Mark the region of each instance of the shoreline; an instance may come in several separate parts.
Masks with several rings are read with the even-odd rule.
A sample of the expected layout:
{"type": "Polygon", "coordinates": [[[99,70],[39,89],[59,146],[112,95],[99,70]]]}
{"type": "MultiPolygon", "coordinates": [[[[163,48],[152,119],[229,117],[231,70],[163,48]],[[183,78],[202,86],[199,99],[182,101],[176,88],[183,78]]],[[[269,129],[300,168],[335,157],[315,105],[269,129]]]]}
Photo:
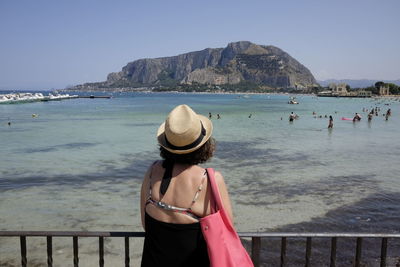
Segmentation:
{"type": "MultiPolygon", "coordinates": [[[[226,91],[222,92],[222,91],[209,92],[203,91],[195,91],[191,92],[179,91],[164,91],[142,90],[126,90],[122,91],[118,90],[111,91],[103,90],[71,90],[65,89],[67,90],[60,90],[58,91],[69,92],[94,93],[112,93],[110,94],[119,93],[134,93],[157,94],[187,94],[214,95],[212,94],[219,95],[291,95],[306,96],[310,96],[321,97],[314,93],[290,92],[250,92],[242,91],[244,92],[238,91],[239,92],[226,91]]],[[[400,94],[395,95],[383,95],[385,96],[377,95],[373,95],[370,97],[355,97],[357,96],[345,97],[346,98],[400,98],[400,94]]],[[[328,97],[333,97],[332,95],[328,97]]]]}
{"type": "MultiPolygon", "coordinates": [[[[99,94],[101,93],[110,95],[126,93],[131,93],[154,94],[177,94],[212,95],[283,95],[309,96],[313,97],[336,98],[360,98],[383,99],[395,99],[400,98],[400,94],[394,95],[373,95],[370,97],[364,97],[348,96],[344,97],[328,96],[319,96],[315,93],[289,92],[240,92],[224,91],[226,92],[218,91],[213,92],[199,91],[188,92],[182,91],[164,91],[142,90],[115,90],[111,91],[105,90],[80,90],[62,89],[57,90],[57,92],[72,92],[88,94],[99,94]]],[[[7,92],[13,92],[14,94],[23,93],[38,92],[36,93],[45,92],[53,92],[56,90],[20,90],[22,91],[14,90],[0,90],[0,93],[7,92]]]]}

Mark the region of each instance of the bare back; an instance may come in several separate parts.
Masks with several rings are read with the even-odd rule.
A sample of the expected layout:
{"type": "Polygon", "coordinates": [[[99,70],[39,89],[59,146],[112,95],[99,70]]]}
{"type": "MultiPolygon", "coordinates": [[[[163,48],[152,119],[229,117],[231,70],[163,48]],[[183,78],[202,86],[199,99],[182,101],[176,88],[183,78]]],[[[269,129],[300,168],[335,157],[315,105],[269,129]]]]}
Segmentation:
{"type": "MultiPolygon", "coordinates": [[[[146,174],[142,186],[141,199],[142,222],[144,226],[144,213],[146,213],[156,220],[169,223],[183,224],[196,223],[197,219],[186,214],[160,208],[155,205],[147,205],[149,197],[155,202],[161,202],[164,204],[185,209],[190,209],[190,212],[197,217],[201,218],[211,213],[210,202],[210,189],[208,183],[206,170],[196,165],[192,165],[174,164],[172,171],[172,176],[167,190],[163,196],[161,193],[160,188],[164,174],[166,170],[162,165],[160,160],[150,167],[146,174]]],[[[221,192],[221,196],[225,207],[232,219],[231,206],[223,178],[220,173],[216,173],[216,177],[217,183],[221,192]]]]}

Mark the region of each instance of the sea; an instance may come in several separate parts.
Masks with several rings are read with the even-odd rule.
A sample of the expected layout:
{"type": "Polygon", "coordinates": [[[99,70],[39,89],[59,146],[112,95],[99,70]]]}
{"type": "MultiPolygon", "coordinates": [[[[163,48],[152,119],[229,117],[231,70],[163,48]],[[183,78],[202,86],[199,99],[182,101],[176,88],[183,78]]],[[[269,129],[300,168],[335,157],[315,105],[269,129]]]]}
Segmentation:
{"type": "MultiPolygon", "coordinates": [[[[156,137],[157,128],[176,105],[187,104],[200,114],[207,116],[211,113],[214,127],[213,135],[217,143],[215,155],[204,167],[212,167],[221,172],[225,179],[232,200],[235,226],[239,232],[315,232],[398,233],[400,229],[400,105],[399,98],[342,98],[279,94],[236,94],[115,92],[111,99],[83,98],[55,101],[0,105],[0,230],[121,231],[143,231],[140,220],[139,202],[140,188],[144,173],[152,162],[160,158],[156,137]],[[366,115],[373,108],[379,113],[369,122],[366,115]],[[362,116],[361,121],[343,120],[341,118],[353,118],[356,112],[362,116]],[[300,117],[291,123],[288,118],[292,111],[300,117]],[[296,97],[299,104],[288,104],[289,97],[296,97]],[[333,117],[333,129],[327,129],[329,116],[333,117]],[[393,114],[386,120],[384,115],[389,108],[393,114]]],[[[0,266],[20,266],[19,239],[2,237],[0,241],[0,266]]],[[[72,266],[72,239],[59,237],[54,240],[54,261],[56,266],[72,266]]],[[[105,242],[105,266],[122,266],[124,261],[123,240],[107,238],[105,242]]],[[[28,260],[32,266],[43,266],[46,262],[46,240],[42,238],[28,238],[28,260]]],[[[80,261],[83,266],[98,266],[97,240],[83,237],[80,244],[80,261]]],[[[279,261],[279,247],[272,249],[269,241],[262,241],[262,266],[272,266],[279,261]]],[[[139,263],[143,240],[139,238],[132,240],[132,262],[139,263]]],[[[289,266],[302,266],[303,253],[290,252],[293,246],[288,244],[289,266]]],[[[343,266],[352,266],[353,255],[352,244],[347,246],[340,259],[343,266]]],[[[365,256],[365,266],[378,266],[379,250],[365,256]]],[[[398,260],[399,242],[392,242],[388,252],[394,265],[398,260]]],[[[316,266],[329,266],[329,257],[314,256],[316,266]]],[[[320,247],[329,246],[329,240],[320,240],[320,247]]]]}

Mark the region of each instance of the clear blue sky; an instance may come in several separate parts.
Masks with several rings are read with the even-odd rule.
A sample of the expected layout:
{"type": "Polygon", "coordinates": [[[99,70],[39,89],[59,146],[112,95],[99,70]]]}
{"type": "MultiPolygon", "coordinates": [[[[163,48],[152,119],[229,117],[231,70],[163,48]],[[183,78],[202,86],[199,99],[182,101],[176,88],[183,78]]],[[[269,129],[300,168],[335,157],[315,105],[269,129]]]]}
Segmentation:
{"type": "Polygon", "coordinates": [[[274,45],[284,50],[311,70],[315,77],[320,80],[331,78],[344,79],[400,79],[400,0],[333,0],[231,1],[149,0],[145,1],[93,0],[0,0],[0,89],[57,89],[85,82],[104,81],[108,73],[119,71],[126,63],[141,58],[172,56],[209,47],[224,47],[230,42],[245,40],[264,45],[274,45]]]}

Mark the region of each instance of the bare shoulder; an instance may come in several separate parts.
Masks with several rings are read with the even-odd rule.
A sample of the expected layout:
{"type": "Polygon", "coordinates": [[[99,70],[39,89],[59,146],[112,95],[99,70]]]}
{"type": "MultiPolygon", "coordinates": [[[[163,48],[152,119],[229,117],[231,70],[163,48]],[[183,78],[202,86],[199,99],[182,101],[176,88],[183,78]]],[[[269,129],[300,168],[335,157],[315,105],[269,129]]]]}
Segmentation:
{"type": "Polygon", "coordinates": [[[148,168],[145,175],[145,178],[148,178],[152,172],[154,172],[159,171],[162,167],[162,161],[158,160],[156,161],[154,161],[148,168]]]}

